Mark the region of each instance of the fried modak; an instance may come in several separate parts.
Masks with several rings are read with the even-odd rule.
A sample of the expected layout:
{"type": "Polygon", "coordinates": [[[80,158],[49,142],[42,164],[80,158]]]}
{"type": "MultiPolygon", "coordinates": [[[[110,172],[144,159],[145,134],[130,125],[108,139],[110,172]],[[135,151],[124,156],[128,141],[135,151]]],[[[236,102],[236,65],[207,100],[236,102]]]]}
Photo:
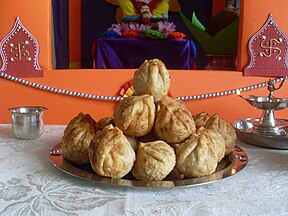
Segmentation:
{"type": "Polygon", "coordinates": [[[117,127],[114,127],[110,124],[97,132],[94,138],[91,142],[89,149],[89,158],[92,169],[99,175],[101,176],[115,178],[121,178],[131,171],[136,157],[134,151],[123,132],[117,127]]]}
{"type": "Polygon", "coordinates": [[[226,150],[225,151],[225,155],[227,155],[232,151],[233,151],[237,139],[235,130],[230,123],[221,118],[216,114],[215,114],[209,118],[204,127],[210,129],[212,129],[216,131],[222,135],[225,141],[226,150]]]}
{"type": "Polygon", "coordinates": [[[126,137],[129,143],[136,153],[138,146],[138,139],[134,137],[129,136],[124,134],[126,137]]]}
{"type": "Polygon", "coordinates": [[[139,180],[152,181],[159,181],[163,179],[172,171],[174,167],[176,162],[176,158],[175,153],[173,148],[163,141],[159,140],[157,141],[147,142],[145,143],[139,142],[138,147],[135,164],[132,169],[132,173],[135,178],[139,180]]]}
{"type": "Polygon", "coordinates": [[[212,174],[216,169],[218,164],[218,160],[215,154],[215,150],[211,140],[204,138],[203,139],[201,134],[197,135],[194,134],[188,138],[183,143],[176,145],[176,159],[177,157],[176,167],[179,172],[185,175],[185,177],[191,178],[204,176],[212,174]]]}
{"type": "Polygon", "coordinates": [[[153,59],[151,60],[145,60],[141,65],[138,70],[135,71],[133,81],[133,86],[138,96],[139,95],[148,94],[153,95],[155,101],[160,101],[163,96],[167,96],[168,93],[170,88],[170,78],[168,70],[167,70],[165,65],[161,60],[157,59],[153,59]]]}
{"type": "Polygon", "coordinates": [[[114,121],[112,117],[104,117],[100,119],[99,120],[98,122],[97,120],[98,130],[101,130],[106,126],[110,124],[112,124],[114,127],[115,125],[114,121]]]}
{"type": "Polygon", "coordinates": [[[193,115],[193,118],[197,129],[205,125],[208,120],[210,117],[208,113],[206,112],[202,112],[200,113],[199,113],[195,115],[193,115]]]}
{"type": "Polygon", "coordinates": [[[197,132],[197,133],[199,136],[200,141],[198,142],[204,142],[211,143],[211,146],[215,155],[216,158],[217,156],[217,162],[219,162],[224,158],[226,149],[225,142],[225,141],[222,135],[218,132],[212,129],[208,129],[203,127],[200,127],[197,132]]]}
{"type": "Polygon", "coordinates": [[[143,95],[141,96],[131,96],[125,98],[117,104],[113,116],[115,124],[118,127],[127,135],[134,137],[140,137],[146,135],[152,130],[155,118],[155,107],[154,103],[153,96],[149,95],[143,95]]]}
{"type": "Polygon", "coordinates": [[[172,97],[167,96],[160,101],[158,103],[157,109],[155,117],[154,130],[155,135],[160,139],[172,145],[173,144],[181,143],[191,135],[191,134],[196,132],[195,122],[190,112],[185,106],[182,101],[172,97]]]}
{"type": "Polygon", "coordinates": [[[62,138],[62,156],[67,160],[75,164],[89,164],[89,160],[88,151],[90,143],[94,136],[97,130],[96,121],[88,114],[80,113],[70,121],[64,131],[64,134],[62,138]]]}

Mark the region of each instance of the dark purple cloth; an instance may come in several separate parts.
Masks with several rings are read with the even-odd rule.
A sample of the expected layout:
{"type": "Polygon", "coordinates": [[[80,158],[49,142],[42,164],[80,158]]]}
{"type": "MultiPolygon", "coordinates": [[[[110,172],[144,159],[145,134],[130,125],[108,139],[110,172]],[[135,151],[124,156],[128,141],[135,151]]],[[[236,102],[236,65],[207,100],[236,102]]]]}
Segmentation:
{"type": "Polygon", "coordinates": [[[56,69],[64,69],[69,68],[69,24],[68,26],[69,20],[69,0],[54,0],[52,1],[53,11],[53,19],[54,31],[55,53],[56,65],[56,69]]]}
{"type": "Polygon", "coordinates": [[[181,40],[171,39],[155,40],[147,39],[143,39],[111,38],[101,38],[97,40],[94,52],[95,60],[95,68],[100,69],[133,68],[138,68],[146,60],[157,58],[163,61],[168,69],[182,69],[186,70],[192,69],[193,59],[195,59],[196,53],[195,47],[191,41],[185,39],[181,40]]]}

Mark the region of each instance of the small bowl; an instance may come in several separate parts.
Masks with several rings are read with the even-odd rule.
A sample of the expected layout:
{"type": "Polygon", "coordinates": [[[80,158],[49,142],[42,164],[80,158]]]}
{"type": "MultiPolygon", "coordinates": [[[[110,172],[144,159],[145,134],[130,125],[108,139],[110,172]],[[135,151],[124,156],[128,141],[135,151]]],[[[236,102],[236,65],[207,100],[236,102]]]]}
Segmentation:
{"type": "Polygon", "coordinates": [[[12,118],[12,131],[14,135],[17,139],[21,139],[26,140],[35,139],[39,137],[43,134],[44,130],[43,115],[44,111],[48,109],[44,107],[34,106],[25,106],[23,107],[15,107],[7,109],[11,112],[12,118]]]}

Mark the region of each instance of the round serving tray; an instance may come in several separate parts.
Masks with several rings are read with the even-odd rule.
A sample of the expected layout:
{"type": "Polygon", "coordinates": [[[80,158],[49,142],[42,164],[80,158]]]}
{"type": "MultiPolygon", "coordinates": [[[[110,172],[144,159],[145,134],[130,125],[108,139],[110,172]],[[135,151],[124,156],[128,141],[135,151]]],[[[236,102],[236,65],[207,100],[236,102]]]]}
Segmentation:
{"type": "Polygon", "coordinates": [[[81,165],[81,166],[72,164],[66,160],[62,158],[61,144],[56,144],[50,151],[50,159],[54,166],[62,171],[71,175],[82,179],[91,180],[96,182],[101,183],[112,185],[132,187],[143,187],[160,188],[164,188],[186,186],[193,186],[205,184],[210,183],[226,178],[235,174],[242,170],[248,162],[248,155],[244,150],[237,146],[235,146],[234,150],[228,155],[219,163],[215,172],[211,175],[202,177],[178,180],[172,171],[163,181],[143,181],[137,180],[132,176],[131,172],[121,179],[117,179],[102,177],[96,174],[92,169],[90,165],[81,165]]]}
{"type": "Polygon", "coordinates": [[[279,149],[288,149],[288,128],[285,129],[286,133],[287,134],[282,136],[280,135],[270,135],[266,133],[262,133],[254,132],[253,128],[253,124],[250,122],[256,122],[261,120],[257,118],[244,118],[246,119],[241,119],[234,122],[232,124],[236,132],[237,136],[238,139],[246,143],[257,146],[266,148],[279,149]]]}

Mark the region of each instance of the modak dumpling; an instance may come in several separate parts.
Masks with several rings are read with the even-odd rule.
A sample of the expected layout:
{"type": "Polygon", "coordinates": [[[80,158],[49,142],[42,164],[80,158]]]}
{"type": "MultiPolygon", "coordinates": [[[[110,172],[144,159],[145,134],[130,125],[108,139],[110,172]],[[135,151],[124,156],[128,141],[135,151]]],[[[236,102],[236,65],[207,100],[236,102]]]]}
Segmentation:
{"type": "Polygon", "coordinates": [[[131,171],[135,160],[135,153],[122,131],[118,127],[114,127],[111,125],[109,125],[100,130],[97,132],[94,138],[91,142],[89,149],[89,155],[90,163],[92,168],[98,175],[106,177],[116,178],[120,178],[124,177],[127,173],[131,171]]]}
{"type": "Polygon", "coordinates": [[[157,109],[155,117],[154,130],[155,135],[160,139],[170,144],[175,144],[183,142],[186,139],[193,133],[196,131],[195,123],[193,118],[190,112],[185,106],[182,101],[178,100],[178,99],[166,96],[160,101],[158,103],[157,109]]]}
{"type": "Polygon", "coordinates": [[[75,164],[89,164],[89,160],[88,151],[90,143],[94,136],[97,130],[96,121],[88,114],[80,113],[70,121],[64,131],[64,134],[62,138],[62,156],[67,160],[75,164]]]}
{"type": "Polygon", "coordinates": [[[210,118],[209,114],[205,112],[200,112],[202,113],[199,113],[195,115],[193,115],[193,118],[197,129],[205,125],[205,124],[208,120],[210,118]]]}
{"type": "MultiPolygon", "coordinates": [[[[115,126],[114,119],[111,117],[104,117],[102,118],[97,122],[98,130],[101,130],[106,126],[110,124],[113,124],[111,125],[115,126]]],[[[127,139],[131,145],[135,152],[137,149],[138,142],[136,138],[126,135],[125,135],[127,139]]]]}
{"type": "Polygon", "coordinates": [[[176,158],[175,153],[173,148],[163,141],[157,140],[158,141],[147,142],[145,143],[139,142],[138,147],[136,159],[134,166],[132,169],[132,173],[135,178],[139,180],[152,181],[159,181],[163,179],[172,171],[174,167],[176,162],[176,158]]]}
{"type": "Polygon", "coordinates": [[[211,143],[211,148],[212,146],[215,156],[216,158],[217,156],[217,161],[219,162],[224,158],[226,149],[225,142],[225,141],[222,135],[216,131],[212,129],[208,129],[203,127],[200,127],[197,132],[197,133],[199,136],[200,141],[198,142],[204,142],[211,143]]]}
{"type": "Polygon", "coordinates": [[[144,95],[140,96],[131,96],[125,98],[117,104],[113,115],[115,124],[118,127],[127,135],[134,137],[140,137],[148,134],[152,130],[155,118],[155,107],[153,97],[150,95],[144,95]]]}
{"type": "Polygon", "coordinates": [[[115,125],[114,121],[112,117],[105,117],[101,118],[97,123],[98,127],[98,130],[101,130],[106,126],[110,124],[112,124],[114,127],[115,125]]]}
{"type": "Polygon", "coordinates": [[[136,153],[138,146],[138,139],[134,137],[129,136],[124,134],[126,137],[129,143],[136,153]]]}
{"type": "Polygon", "coordinates": [[[236,139],[237,139],[235,130],[232,126],[231,124],[221,118],[216,114],[215,114],[209,118],[204,127],[210,129],[212,129],[216,131],[222,135],[225,141],[226,150],[225,151],[225,155],[227,155],[233,150],[236,143],[236,139]]]}
{"type": "Polygon", "coordinates": [[[214,141],[210,139],[207,139],[207,134],[200,133],[198,136],[194,134],[187,139],[183,143],[176,145],[176,159],[177,157],[176,167],[179,172],[190,178],[204,176],[212,174],[216,169],[218,164],[218,160],[217,153],[215,153],[215,144],[213,144],[214,141]]]}
{"type": "Polygon", "coordinates": [[[155,101],[159,101],[162,97],[167,95],[169,91],[170,85],[170,77],[167,69],[166,69],[165,65],[161,60],[157,59],[153,59],[151,60],[145,60],[145,62],[140,66],[138,70],[135,71],[134,76],[133,82],[133,86],[138,96],[139,95],[148,94],[153,95],[155,101]]]}

